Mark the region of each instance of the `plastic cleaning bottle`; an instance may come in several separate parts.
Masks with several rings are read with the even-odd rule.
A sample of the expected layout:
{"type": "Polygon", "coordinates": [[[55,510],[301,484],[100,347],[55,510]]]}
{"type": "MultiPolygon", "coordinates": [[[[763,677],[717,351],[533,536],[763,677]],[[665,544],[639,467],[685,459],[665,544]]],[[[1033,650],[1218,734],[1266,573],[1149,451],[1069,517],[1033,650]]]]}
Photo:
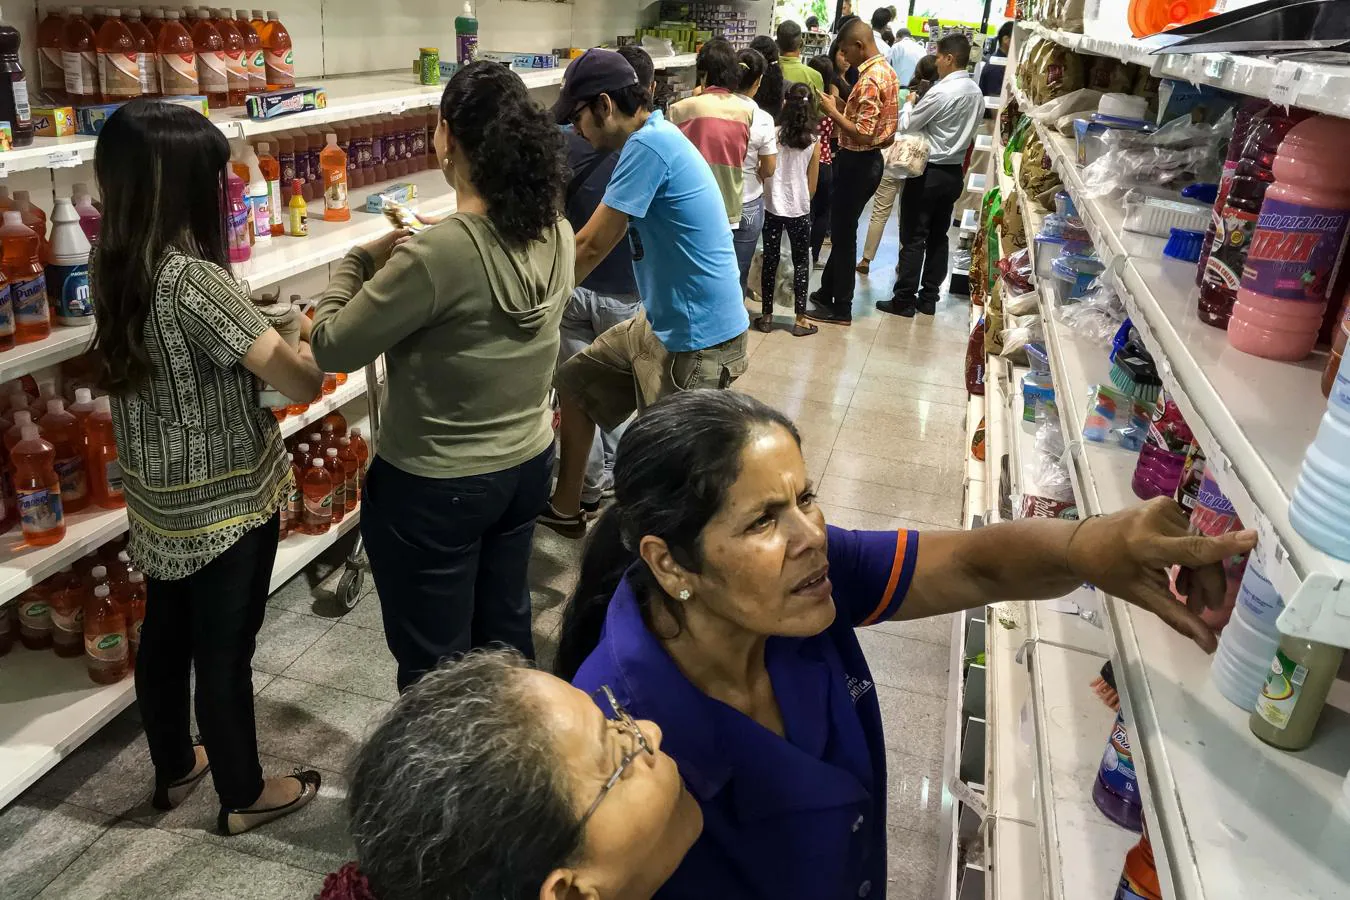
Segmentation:
{"type": "Polygon", "coordinates": [[[10,416],[12,423],[3,436],[3,442],[7,454],[9,454],[22,438],[22,431],[23,427],[36,424],[31,410],[24,408],[14,408],[10,416]]]}
{"type": "Polygon", "coordinates": [[[82,656],[84,652],[84,606],[81,580],[76,576],[72,566],[67,566],[42,583],[49,597],[53,627],[53,650],[59,657],[70,658],[82,656]]]}
{"type": "Polygon", "coordinates": [[[267,182],[261,177],[249,181],[246,188],[246,205],[250,222],[249,228],[250,240],[255,243],[262,241],[270,241],[272,222],[271,202],[267,182]]]}
{"type": "MultiPolygon", "coordinates": [[[[272,144],[261,142],[257,146],[257,153],[259,172],[263,179],[264,187],[267,194],[269,215],[267,226],[270,235],[278,236],[284,233],[284,215],[282,209],[281,176],[281,165],[278,159],[271,155],[272,144]]],[[[261,227],[261,222],[256,224],[261,227]]]]}
{"type": "Polygon", "coordinates": [[[25,542],[34,546],[47,546],[57,543],[65,536],[66,528],[59,479],[53,467],[55,448],[39,436],[38,426],[30,424],[21,427],[21,438],[10,450],[25,542]]]}
{"type": "Polygon", "coordinates": [[[32,203],[29,190],[14,191],[14,209],[20,213],[22,222],[35,232],[39,239],[39,259],[45,264],[48,259],[49,247],[48,238],[47,217],[44,211],[32,203]]]}
{"type": "Polygon", "coordinates": [[[1138,832],[1142,827],[1142,806],[1132,756],[1129,734],[1123,719],[1123,713],[1118,711],[1092,791],[1093,800],[1101,811],[1110,819],[1125,828],[1138,832]]]}
{"type": "Polygon", "coordinates": [[[50,334],[50,324],[43,267],[40,261],[38,235],[23,223],[21,213],[16,210],[4,211],[3,225],[0,229],[0,247],[4,248],[0,266],[9,282],[15,322],[15,341],[21,344],[42,340],[50,334]]]}
{"type": "Polygon", "coordinates": [[[0,351],[10,350],[16,345],[15,334],[15,327],[12,301],[11,284],[0,268],[0,351]]]}
{"type": "Polygon", "coordinates": [[[141,95],[149,97],[156,97],[160,95],[159,82],[159,66],[158,53],[154,36],[142,19],[141,14],[138,10],[132,9],[126,12],[125,21],[137,48],[141,95]]]}
{"type": "Polygon", "coordinates": [[[277,160],[280,170],[280,213],[282,225],[282,233],[285,233],[286,210],[290,200],[291,184],[297,178],[296,169],[295,142],[289,135],[282,135],[277,142],[277,160]]]}
{"type": "Polygon", "coordinates": [[[245,262],[251,257],[251,248],[249,240],[249,226],[250,218],[249,207],[245,200],[246,184],[235,172],[229,172],[227,186],[228,196],[228,254],[231,262],[245,262]]]}
{"type": "Polygon", "coordinates": [[[84,450],[84,441],[78,419],[67,411],[63,400],[57,398],[47,401],[47,412],[38,421],[42,435],[54,448],[53,466],[60,482],[63,509],[66,514],[78,512],[86,508],[90,502],[90,497],[84,450]]]}
{"type": "Polygon", "coordinates": [[[308,215],[303,186],[299,179],[295,179],[292,183],[292,195],[289,205],[289,224],[288,233],[295,237],[303,237],[308,235],[308,215]]]}
{"type": "Polygon", "coordinates": [[[333,489],[332,480],[323,459],[315,458],[311,462],[303,480],[303,521],[306,534],[322,534],[327,532],[331,526],[333,515],[333,489]]]}
{"type": "Polygon", "coordinates": [[[229,106],[242,106],[250,88],[249,76],[245,56],[245,41],[236,28],[228,9],[221,8],[215,11],[215,19],[211,22],[222,37],[227,79],[227,97],[229,106]]]}
{"type": "Polygon", "coordinates": [[[96,404],[93,398],[91,389],[87,387],[80,387],[74,393],[74,399],[65,409],[78,420],[83,447],[88,447],[88,422],[90,417],[96,409],[96,404]]]}
{"type": "Polygon", "coordinates": [[[114,435],[109,397],[98,397],[94,402],[94,411],[86,423],[86,458],[89,475],[90,495],[95,504],[106,509],[124,508],[123,476],[114,435]]]}
{"type": "Polygon", "coordinates": [[[1279,634],[1275,622],[1283,608],[1283,602],[1278,592],[1267,578],[1261,566],[1259,553],[1252,553],[1240,584],[1237,604],[1220,637],[1219,645],[1211,665],[1211,678],[1219,692],[1244,711],[1251,712],[1255,706],[1279,643],[1279,634]]]}
{"type": "Polygon", "coordinates": [[[94,205],[91,197],[87,191],[78,191],[83,186],[77,183],[73,188],[73,199],[76,211],[79,216],[80,226],[90,244],[96,242],[100,234],[102,214],[94,205]]]}
{"type": "Polygon", "coordinates": [[[329,446],[325,452],[325,465],[331,481],[332,490],[331,505],[331,520],[332,524],[338,524],[345,518],[346,506],[345,490],[346,480],[346,473],[342,462],[339,458],[337,447],[329,446]]]}
{"type": "Polygon", "coordinates": [[[1146,827],[1138,844],[1127,852],[1119,885],[1113,900],[1163,900],[1159,879],[1146,827]]]}
{"type": "Polygon", "coordinates": [[[130,643],[125,612],[111,595],[111,587],[106,583],[94,587],[90,601],[86,604],[84,619],[85,654],[89,677],[95,684],[111,684],[121,681],[130,672],[130,643]]]}
{"type": "Polygon", "coordinates": [[[359,501],[360,466],[350,438],[341,436],[338,440],[338,458],[342,465],[345,479],[344,490],[345,510],[349,513],[355,510],[359,501]]]}
{"type": "Polygon", "coordinates": [[[1263,114],[1271,105],[1268,101],[1257,99],[1247,99],[1237,110],[1224,164],[1222,168],[1215,203],[1211,211],[1211,220],[1206,232],[1196,274],[1196,286],[1203,284],[1208,261],[1212,252],[1216,235],[1220,233],[1223,221],[1223,213],[1232,182],[1255,117],[1263,114]]]}
{"type": "Polygon", "coordinates": [[[234,24],[244,43],[244,61],[249,84],[248,92],[256,94],[266,91],[265,56],[260,36],[250,21],[247,10],[236,9],[234,24]]]}
{"type": "Polygon", "coordinates": [[[138,45],[126,23],[120,17],[120,9],[109,9],[110,14],[99,27],[96,37],[100,92],[104,103],[122,102],[140,96],[142,89],[138,45]]]}
{"type": "Polygon", "coordinates": [[[0,18],[0,118],[11,123],[13,147],[23,147],[31,144],[34,136],[27,80],[20,57],[21,36],[18,30],[0,18]]]}
{"type": "Polygon", "coordinates": [[[1326,410],[1314,439],[1307,449],[1289,509],[1289,518],[1296,531],[1318,549],[1338,559],[1350,560],[1350,521],[1346,520],[1345,511],[1350,500],[1350,464],[1347,460],[1347,450],[1350,446],[1350,360],[1350,354],[1344,354],[1330,391],[1326,410]]]}
{"type": "Polygon", "coordinates": [[[83,15],[83,7],[70,7],[67,11],[67,17],[63,34],[62,53],[66,98],[73,104],[90,104],[99,102],[100,96],[95,32],[90,22],[83,15]]]}
{"type": "Polygon", "coordinates": [[[472,0],[465,0],[462,14],[454,19],[456,42],[456,60],[460,68],[473,62],[476,58],[478,39],[478,21],[475,15],[472,0]]]}
{"type": "Polygon", "coordinates": [[[321,155],[326,143],[323,131],[317,127],[306,129],[307,180],[305,188],[305,198],[308,203],[322,203],[324,191],[323,187],[324,181],[321,160],[321,155]]]}
{"type": "Polygon", "coordinates": [[[80,215],[69,198],[57,198],[52,213],[52,229],[45,275],[48,306],[54,313],[56,324],[67,326],[93,324],[95,314],[89,282],[88,264],[92,245],[83,229],[80,215]]]}
{"type": "Polygon", "coordinates": [[[338,146],[345,155],[347,163],[346,182],[349,191],[357,186],[354,182],[357,160],[353,145],[354,140],[352,127],[346,123],[338,123],[335,128],[338,146]]]}
{"type": "Polygon", "coordinates": [[[165,12],[165,22],[160,32],[157,45],[160,65],[160,89],[165,97],[195,95],[201,93],[196,51],[192,37],[183,23],[180,11],[170,9],[165,12]]]}
{"type": "Polygon", "coordinates": [[[1341,665],[1344,649],[1285,635],[1281,640],[1249,723],[1252,733],[1262,741],[1284,750],[1295,751],[1305,749],[1311,742],[1331,686],[1341,665]]]}
{"type": "Polygon", "coordinates": [[[1265,358],[1295,361],[1308,357],[1316,342],[1331,291],[1337,277],[1350,218],[1350,170],[1340,164],[1342,155],[1350,144],[1350,122],[1327,116],[1315,116],[1294,126],[1285,137],[1271,167],[1276,180],[1267,191],[1243,271],[1242,281],[1228,329],[1229,342],[1238,350],[1265,358]]]}
{"type": "Polygon", "coordinates": [[[196,12],[191,34],[196,57],[199,91],[207,96],[209,109],[223,108],[229,105],[228,81],[223,40],[219,31],[212,26],[207,8],[200,8],[196,12]]]}
{"type": "Polygon", "coordinates": [[[53,624],[49,596],[40,585],[35,585],[20,595],[17,601],[19,620],[19,638],[22,645],[31,650],[43,650],[53,647],[53,624]]]}
{"type": "Polygon", "coordinates": [[[39,25],[37,35],[39,74],[39,84],[42,90],[53,102],[63,103],[67,100],[63,56],[63,37],[66,21],[61,9],[54,8],[50,10],[39,25]]]}
{"type": "Polygon", "coordinates": [[[276,90],[294,87],[294,59],[291,36],[279,19],[279,14],[275,11],[267,11],[266,33],[263,37],[267,90],[276,90]]]}
{"type": "Polygon", "coordinates": [[[320,162],[324,188],[324,220],[329,221],[348,221],[351,217],[348,201],[347,172],[347,156],[338,145],[336,133],[327,133],[326,144],[320,155],[320,162]]]}

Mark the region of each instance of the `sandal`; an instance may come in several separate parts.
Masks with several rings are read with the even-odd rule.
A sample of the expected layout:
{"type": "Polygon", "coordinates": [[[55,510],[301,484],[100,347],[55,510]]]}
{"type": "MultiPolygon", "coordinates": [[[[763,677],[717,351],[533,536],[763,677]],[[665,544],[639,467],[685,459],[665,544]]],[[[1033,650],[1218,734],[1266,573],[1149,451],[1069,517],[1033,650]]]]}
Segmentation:
{"type": "MultiPolygon", "coordinates": [[[[201,780],[212,769],[208,759],[199,768],[195,766],[186,776],[173,781],[163,781],[157,775],[151,803],[154,808],[161,811],[170,811],[182,803],[201,780]]],[[[195,758],[195,748],[202,745],[200,738],[193,740],[195,758]]]]}
{"type": "Polygon", "coordinates": [[[791,330],[792,337],[802,337],[816,334],[819,330],[817,326],[813,325],[802,325],[794,324],[791,330]]]}
{"type": "Polygon", "coordinates": [[[767,334],[773,330],[773,326],[772,315],[758,317],[755,322],[756,328],[761,332],[767,334]]]}
{"type": "Polygon", "coordinates": [[[217,824],[219,833],[226,836],[238,835],[301,809],[317,796],[321,785],[321,774],[314,770],[304,770],[297,768],[290,777],[298,781],[301,786],[300,794],[293,800],[281,805],[260,809],[231,809],[222,807],[218,815],[217,824]]]}

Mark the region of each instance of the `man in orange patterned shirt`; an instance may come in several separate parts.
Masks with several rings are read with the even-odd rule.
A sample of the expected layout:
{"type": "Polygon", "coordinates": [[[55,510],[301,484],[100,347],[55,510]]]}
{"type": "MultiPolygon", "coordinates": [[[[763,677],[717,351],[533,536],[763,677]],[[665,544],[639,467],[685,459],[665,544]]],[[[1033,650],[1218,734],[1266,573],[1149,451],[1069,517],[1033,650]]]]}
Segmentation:
{"type": "Polygon", "coordinates": [[[812,297],[813,304],[806,315],[816,321],[851,325],[858,224],[861,213],[880,183],[883,167],[881,149],[893,142],[899,115],[899,85],[897,77],[877,47],[870,24],[856,17],[842,24],[838,42],[841,50],[860,75],[842,111],[828,94],[820,94],[821,109],[834,122],[839,145],[833,168],[833,204],[831,210],[832,248],[822,276],[821,288],[812,297]]]}

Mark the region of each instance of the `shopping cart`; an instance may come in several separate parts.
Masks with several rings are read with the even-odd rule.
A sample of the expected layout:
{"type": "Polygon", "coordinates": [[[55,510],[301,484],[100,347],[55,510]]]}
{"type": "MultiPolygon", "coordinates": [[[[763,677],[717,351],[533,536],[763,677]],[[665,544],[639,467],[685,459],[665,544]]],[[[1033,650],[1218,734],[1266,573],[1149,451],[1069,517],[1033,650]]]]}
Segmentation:
{"type": "MultiPolygon", "coordinates": [[[[362,594],[366,572],[369,566],[364,549],[364,542],[358,525],[356,538],[344,564],[344,569],[334,592],[334,598],[343,613],[351,611],[357,604],[362,594]]],[[[367,440],[372,460],[379,441],[381,404],[385,382],[382,357],[379,357],[364,368],[367,390],[368,421],[369,433],[367,440]]]]}

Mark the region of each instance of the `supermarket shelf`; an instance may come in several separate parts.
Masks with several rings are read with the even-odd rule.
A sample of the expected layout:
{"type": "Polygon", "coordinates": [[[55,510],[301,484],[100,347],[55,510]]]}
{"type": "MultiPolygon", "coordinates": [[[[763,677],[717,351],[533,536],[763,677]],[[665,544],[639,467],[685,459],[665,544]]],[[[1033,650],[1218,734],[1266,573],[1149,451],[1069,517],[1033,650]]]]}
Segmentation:
{"type": "MultiPolygon", "coordinates": [[[[1223,698],[1209,681],[1210,657],[1155,617],[1108,597],[1104,603],[1106,632],[1135,753],[1135,762],[1165,896],[1177,900],[1240,900],[1271,895],[1305,900],[1349,897],[1350,863],[1343,850],[1350,840],[1350,823],[1334,811],[1345,773],[1350,767],[1350,688],[1338,681],[1314,747],[1299,754],[1282,753],[1259,742],[1248,730],[1248,716],[1223,698]]],[[[1082,425],[1090,386],[1109,381],[1106,348],[1078,337],[1053,318],[1054,301],[1048,288],[1042,291],[1042,309],[1062,422],[1070,438],[1082,425]]],[[[1071,445],[1078,503],[1084,514],[1110,513],[1138,502],[1129,487],[1136,455],[1115,447],[1080,441],[1071,445]]],[[[1026,209],[1028,233],[1038,230],[1042,214],[1026,209]]],[[[1071,821],[1059,826],[1058,840],[1071,840],[1071,821]]]]}
{"type": "Polygon", "coordinates": [[[77,326],[53,326],[51,334],[41,341],[17,345],[11,350],[0,352],[0,382],[5,382],[45,367],[57,364],[65,360],[81,355],[93,341],[95,330],[94,324],[77,326]]]}
{"type": "Polygon", "coordinates": [[[300,415],[289,416],[280,423],[282,437],[288,437],[300,431],[308,424],[317,422],[328,414],[345,406],[352,401],[365,395],[367,388],[367,383],[364,372],[359,371],[351,374],[345,384],[340,385],[332,394],[324,397],[316,403],[311,403],[306,411],[300,415]]]}
{"type": "MultiPolygon", "coordinates": [[[[322,77],[310,81],[325,87],[329,105],[323,109],[289,115],[271,121],[257,122],[244,117],[241,106],[211,113],[210,120],[229,138],[254,138],[277,132],[377,115],[387,115],[438,106],[443,87],[417,84],[410,67],[403,71],[322,77]]],[[[0,177],[21,171],[75,166],[94,159],[97,137],[76,135],[59,138],[35,138],[31,146],[0,153],[0,177]]],[[[566,67],[523,71],[518,73],[530,90],[561,84],[566,67]]],[[[694,65],[695,54],[682,54],[662,60],[654,60],[658,69],[677,69],[694,65]]]]}
{"type": "MultiPolygon", "coordinates": [[[[382,214],[369,213],[355,207],[348,222],[328,222],[323,220],[318,204],[312,204],[308,237],[298,238],[286,236],[274,237],[260,248],[255,245],[252,259],[234,266],[234,274],[254,290],[340,259],[353,247],[375,239],[389,232],[391,226],[382,214]]],[[[456,209],[455,193],[447,187],[443,173],[434,168],[394,180],[410,182],[417,185],[419,197],[413,207],[420,213],[431,215],[449,215],[456,209]]],[[[365,195],[379,190],[382,185],[376,183],[353,191],[353,201],[363,203],[365,195]]]]}
{"type": "Polygon", "coordinates": [[[987,651],[988,683],[986,718],[989,728],[986,781],[989,815],[1000,821],[1008,820],[1035,826],[1039,821],[1036,779],[1027,776],[1035,771],[1036,759],[1030,723],[1031,680],[1023,658],[1024,646],[1030,639],[1027,602],[1009,602],[988,605],[988,647],[987,651]]]}
{"type": "Polygon", "coordinates": [[[988,857],[991,861],[990,870],[991,881],[986,883],[987,893],[980,895],[995,900],[1033,900],[1044,896],[1042,865],[1037,829],[1034,825],[1001,818],[988,831],[988,857]]]}
{"type": "Polygon", "coordinates": [[[345,515],[343,521],[331,527],[327,533],[317,535],[294,534],[279,543],[271,579],[269,583],[269,593],[277,590],[312,561],[358,525],[361,509],[359,505],[356,509],[345,515]]]}

